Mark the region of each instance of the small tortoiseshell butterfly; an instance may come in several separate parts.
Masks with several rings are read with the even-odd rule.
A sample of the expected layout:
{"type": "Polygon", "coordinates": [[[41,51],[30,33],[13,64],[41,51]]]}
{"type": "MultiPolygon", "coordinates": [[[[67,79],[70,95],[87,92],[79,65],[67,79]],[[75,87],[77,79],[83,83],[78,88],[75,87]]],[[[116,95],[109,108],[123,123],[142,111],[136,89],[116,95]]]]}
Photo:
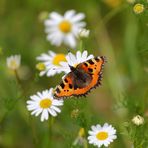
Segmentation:
{"type": "Polygon", "coordinates": [[[70,72],[65,76],[60,85],[57,86],[54,91],[54,97],[56,97],[58,99],[73,96],[85,96],[91,89],[96,87],[97,86],[101,84],[100,82],[102,77],[102,71],[104,64],[106,60],[106,58],[102,56],[100,58],[99,56],[94,58],[93,58],[86,61],[77,65],[76,67],[69,66],[71,70],[71,72],[70,72]]]}

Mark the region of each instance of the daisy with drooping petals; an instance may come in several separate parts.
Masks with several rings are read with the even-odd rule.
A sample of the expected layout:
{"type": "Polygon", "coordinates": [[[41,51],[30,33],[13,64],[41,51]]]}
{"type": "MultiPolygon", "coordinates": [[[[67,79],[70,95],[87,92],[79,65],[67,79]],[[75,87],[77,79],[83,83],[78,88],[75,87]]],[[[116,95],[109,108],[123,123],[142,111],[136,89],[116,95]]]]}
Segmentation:
{"type": "Polygon", "coordinates": [[[85,16],[83,13],[81,13],[75,14],[77,13],[73,10],[70,10],[65,12],[64,16],[61,15],[56,12],[54,12],[50,13],[49,18],[50,19],[45,20],[45,31],[47,34],[47,40],[48,40],[54,45],[59,46],[63,43],[71,47],[71,48],[75,48],[76,46],[76,39],[80,29],[81,29],[86,26],[85,22],[82,22],[85,16]]]}
{"type": "Polygon", "coordinates": [[[8,68],[10,68],[12,70],[17,70],[20,66],[21,60],[21,56],[19,55],[13,55],[7,58],[7,64],[8,68]]]}
{"type": "Polygon", "coordinates": [[[86,147],[84,146],[87,144],[87,140],[85,138],[85,132],[84,128],[80,128],[78,134],[78,135],[73,143],[74,146],[79,145],[86,147]]]}
{"type": "Polygon", "coordinates": [[[37,92],[37,95],[30,96],[31,100],[27,101],[27,109],[30,111],[32,111],[31,115],[39,116],[37,115],[41,114],[41,121],[48,120],[49,116],[49,114],[55,117],[56,116],[58,115],[56,114],[61,112],[61,111],[58,107],[58,106],[62,106],[63,104],[63,100],[58,100],[53,98],[53,89],[51,88],[50,90],[46,90],[41,93],[39,92],[37,92]]]}
{"type": "Polygon", "coordinates": [[[64,66],[62,67],[64,68],[62,68],[65,73],[69,73],[71,71],[69,65],[75,67],[80,63],[81,63],[94,57],[92,54],[90,55],[89,56],[87,50],[83,51],[82,53],[79,51],[77,51],[76,55],[72,54],[71,52],[69,53],[68,54],[66,57],[67,62],[60,62],[60,65],[64,66]]]}
{"type": "Polygon", "coordinates": [[[48,51],[48,54],[46,54],[44,53],[37,57],[37,60],[42,61],[36,65],[36,67],[40,72],[40,76],[43,76],[45,74],[48,76],[52,76],[58,73],[61,73],[63,71],[61,66],[60,63],[61,62],[67,61],[66,60],[66,55],[65,55],[61,53],[57,54],[52,51],[48,51]]]}
{"type": "Polygon", "coordinates": [[[95,126],[92,126],[90,131],[88,132],[89,134],[88,139],[89,143],[94,145],[98,147],[101,147],[103,144],[105,147],[109,147],[108,146],[112,141],[113,143],[113,140],[117,138],[116,133],[116,131],[112,125],[110,125],[107,123],[106,123],[101,127],[99,124],[95,126]]]}

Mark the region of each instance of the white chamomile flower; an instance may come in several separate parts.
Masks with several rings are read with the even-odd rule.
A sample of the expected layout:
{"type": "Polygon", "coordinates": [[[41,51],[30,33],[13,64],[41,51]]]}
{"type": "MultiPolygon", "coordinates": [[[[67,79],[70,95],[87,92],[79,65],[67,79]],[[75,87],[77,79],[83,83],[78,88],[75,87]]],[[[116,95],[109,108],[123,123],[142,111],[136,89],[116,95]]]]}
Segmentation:
{"type": "Polygon", "coordinates": [[[87,38],[89,36],[90,30],[88,30],[84,28],[82,29],[80,29],[79,32],[78,36],[81,38],[87,38]]]}
{"type": "Polygon", "coordinates": [[[63,100],[58,100],[53,98],[53,88],[49,89],[51,90],[46,90],[40,93],[41,92],[37,92],[37,94],[32,96],[30,96],[31,100],[27,101],[27,108],[29,111],[33,111],[31,113],[31,115],[33,115],[37,116],[41,114],[41,121],[48,120],[49,114],[55,117],[56,116],[58,115],[56,114],[61,112],[61,111],[58,107],[58,106],[62,106],[63,104],[63,100]]]}
{"type": "Polygon", "coordinates": [[[43,76],[45,74],[48,76],[52,76],[58,73],[61,73],[63,71],[61,66],[60,63],[60,62],[64,61],[62,62],[66,61],[66,55],[65,55],[62,53],[57,54],[52,51],[48,51],[48,54],[46,54],[44,53],[37,57],[37,61],[38,60],[41,62],[37,64],[36,67],[40,72],[40,76],[43,76]]]}
{"type": "Polygon", "coordinates": [[[77,13],[73,10],[70,10],[65,12],[64,16],[61,15],[56,12],[53,12],[49,14],[49,19],[45,20],[45,31],[47,34],[47,40],[48,40],[54,45],[59,46],[63,43],[71,47],[71,48],[75,48],[76,46],[76,39],[78,35],[80,29],[86,26],[85,22],[82,22],[85,16],[83,13],[81,13],[75,14],[77,13]]]}
{"type": "Polygon", "coordinates": [[[79,51],[77,51],[76,55],[72,54],[71,52],[69,53],[68,54],[66,57],[67,62],[60,62],[60,65],[64,66],[62,67],[64,68],[62,68],[65,73],[69,73],[71,71],[69,65],[75,67],[80,63],[81,63],[94,57],[92,54],[90,55],[89,56],[87,50],[83,51],[82,53],[79,51]]]}
{"type": "Polygon", "coordinates": [[[10,68],[12,70],[17,70],[20,66],[21,60],[21,56],[19,55],[13,55],[7,58],[7,64],[8,68],[10,68]]]}
{"type": "Polygon", "coordinates": [[[144,118],[142,116],[138,115],[137,115],[133,117],[132,122],[136,125],[138,126],[143,124],[144,122],[144,118]]]}
{"type": "Polygon", "coordinates": [[[112,127],[113,126],[108,124],[108,123],[105,123],[102,127],[99,124],[95,126],[92,126],[90,131],[88,132],[89,134],[88,139],[89,143],[94,145],[98,147],[101,147],[103,144],[105,147],[109,147],[108,146],[112,141],[113,143],[113,140],[117,138],[116,134],[116,130],[112,127]]]}

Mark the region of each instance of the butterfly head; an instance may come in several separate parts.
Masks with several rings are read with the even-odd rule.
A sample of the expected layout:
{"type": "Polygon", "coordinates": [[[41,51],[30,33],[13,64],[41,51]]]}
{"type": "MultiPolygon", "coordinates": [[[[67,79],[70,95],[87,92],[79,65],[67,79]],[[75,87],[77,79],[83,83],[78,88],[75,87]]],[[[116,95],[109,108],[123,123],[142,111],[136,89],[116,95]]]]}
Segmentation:
{"type": "Polygon", "coordinates": [[[76,68],[70,65],[69,66],[69,67],[71,71],[75,71],[76,69],[76,68]]]}

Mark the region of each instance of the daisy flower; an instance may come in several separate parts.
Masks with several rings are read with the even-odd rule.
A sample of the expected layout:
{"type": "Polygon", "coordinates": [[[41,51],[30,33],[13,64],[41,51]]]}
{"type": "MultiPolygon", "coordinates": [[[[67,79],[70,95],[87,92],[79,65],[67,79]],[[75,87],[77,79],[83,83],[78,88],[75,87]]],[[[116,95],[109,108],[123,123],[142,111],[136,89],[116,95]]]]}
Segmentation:
{"type": "Polygon", "coordinates": [[[75,48],[76,46],[76,39],[80,29],[81,29],[86,26],[85,22],[82,22],[82,21],[85,17],[86,16],[82,13],[75,14],[77,13],[73,10],[70,10],[65,12],[64,16],[61,15],[56,12],[53,12],[49,14],[49,19],[45,20],[45,31],[47,34],[47,40],[49,40],[50,41],[52,45],[60,46],[63,43],[71,47],[71,48],[75,48]]]}
{"type": "Polygon", "coordinates": [[[108,123],[105,123],[102,127],[99,124],[95,126],[92,126],[90,131],[88,132],[89,134],[88,139],[90,144],[92,144],[98,147],[101,147],[103,144],[105,147],[109,147],[108,146],[112,141],[113,143],[113,140],[117,138],[116,134],[116,130],[112,127],[113,126],[108,124],[108,123]]]}
{"type": "Polygon", "coordinates": [[[145,9],[143,4],[138,3],[134,5],[133,10],[136,14],[139,14],[143,12],[144,10],[145,9]]]}
{"type": "Polygon", "coordinates": [[[32,96],[30,96],[31,100],[27,101],[27,108],[30,112],[31,110],[31,115],[33,115],[37,116],[41,114],[41,121],[48,120],[49,116],[49,114],[55,117],[56,116],[58,115],[56,114],[61,112],[61,111],[58,107],[58,106],[62,106],[63,104],[63,100],[57,100],[53,98],[53,88],[49,89],[51,90],[46,90],[40,93],[41,92],[37,92],[37,94],[32,96]]]}
{"type": "Polygon", "coordinates": [[[136,117],[133,117],[132,121],[134,124],[138,126],[143,124],[144,122],[144,118],[142,116],[138,115],[134,116],[136,117]]]}
{"type": "Polygon", "coordinates": [[[21,56],[19,55],[13,55],[11,56],[6,59],[7,63],[7,67],[12,70],[15,70],[19,68],[20,66],[21,60],[21,56]]]}
{"type": "Polygon", "coordinates": [[[69,55],[66,56],[66,61],[68,62],[60,62],[60,65],[64,68],[62,68],[65,73],[69,73],[71,71],[69,65],[75,67],[80,63],[81,63],[94,57],[92,54],[90,55],[89,56],[87,50],[83,51],[82,53],[79,51],[76,52],[76,55],[72,54],[71,52],[67,54],[69,55]]]}
{"type": "Polygon", "coordinates": [[[65,55],[61,53],[57,54],[52,51],[48,51],[48,54],[46,54],[44,53],[37,57],[36,59],[40,61],[36,66],[36,67],[40,72],[40,74],[38,75],[43,76],[45,73],[48,76],[52,76],[58,73],[61,73],[63,71],[61,66],[60,63],[60,62],[65,61],[66,61],[66,55],[65,55]]]}
{"type": "Polygon", "coordinates": [[[85,29],[80,29],[79,32],[78,36],[81,38],[87,38],[89,36],[90,30],[83,28],[85,29]]]}

